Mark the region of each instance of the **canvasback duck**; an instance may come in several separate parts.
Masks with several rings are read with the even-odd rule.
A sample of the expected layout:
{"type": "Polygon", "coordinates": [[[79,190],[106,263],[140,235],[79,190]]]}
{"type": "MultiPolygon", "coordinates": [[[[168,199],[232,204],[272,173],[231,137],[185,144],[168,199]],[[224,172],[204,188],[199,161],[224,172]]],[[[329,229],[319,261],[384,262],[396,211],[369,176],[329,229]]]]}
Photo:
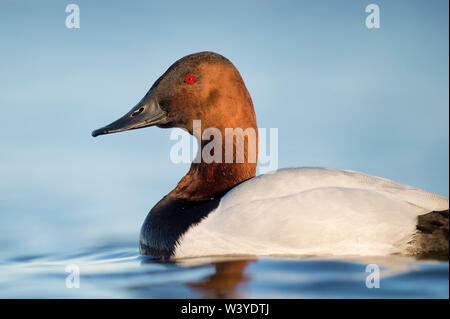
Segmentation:
{"type": "MultiPolygon", "coordinates": [[[[237,147],[232,147],[232,162],[224,160],[226,143],[222,141],[223,152],[216,161],[194,161],[189,170],[176,187],[153,207],[145,219],[140,235],[140,254],[164,258],[174,258],[222,255],[376,255],[398,254],[448,257],[448,198],[382,178],[354,171],[324,168],[290,168],[255,177],[256,163],[248,153],[252,149],[257,152],[257,145],[247,137],[243,144],[244,160],[238,160],[237,147]]],[[[175,62],[153,85],[141,101],[120,119],[91,133],[95,136],[151,126],[163,128],[183,128],[199,140],[199,155],[209,142],[194,133],[194,120],[201,120],[202,129],[216,128],[222,133],[220,138],[225,139],[226,128],[257,129],[256,119],[252,101],[240,73],[228,59],[214,52],[201,52],[186,56],[175,62]]]]}

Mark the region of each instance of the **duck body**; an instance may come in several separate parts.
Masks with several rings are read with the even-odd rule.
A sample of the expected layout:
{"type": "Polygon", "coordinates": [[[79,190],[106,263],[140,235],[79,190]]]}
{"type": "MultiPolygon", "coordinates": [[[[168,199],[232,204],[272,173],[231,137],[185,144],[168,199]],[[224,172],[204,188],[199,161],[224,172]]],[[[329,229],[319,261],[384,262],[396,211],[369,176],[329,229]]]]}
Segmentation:
{"type": "MultiPolygon", "coordinates": [[[[312,167],[284,169],[253,178],[237,186],[226,193],[202,200],[176,200],[166,197],[152,209],[142,227],[140,241],[142,254],[177,258],[218,255],[376,255],[420,253],[415,238],[418,234],[418,217],[430,212],[448,209],[449,202],[447,198],[386,179],[354,171],[312,167]]],[[[434,238],[438,246],[442,244],[442,238],[434,238]]]]}
{"type": "Polygon", "coordinates": [[[156,204],[145,219],[140,235],[140,254],[164,258],[177,258],[220,255],[376,255],[397,254],[420,255],[437,253],[448,256],[448,198],[382,178],[353,171],[322,168],[300,168],[286,169],[255,177],[257,152],[257,127],[253,103],[239,72],[227,58],[212,52],[202,52],[186,56],[174,63],[153,85],[141,101],[120,119],[93,132],[95,136],[151,126],[163,128],[181,127],[196,137],[199,144],[198,154],[213,155],[213,160],[205,160],[201,155],[199,161],[194,161],[189,171],[172,191],[156,204]],[[226,137],[230,129],[239,129],[243,136],[231,136],[232,143],[228,145],[226,137]],[[212,140],[220,142],[218,148],[210,148],[208,143],[212,140]],[[195,124],[200,119],[202,126],[200,132],[196,131],[195,124]],[[206,134],[210,128],[214,129],[214,135],[206,134]]]}

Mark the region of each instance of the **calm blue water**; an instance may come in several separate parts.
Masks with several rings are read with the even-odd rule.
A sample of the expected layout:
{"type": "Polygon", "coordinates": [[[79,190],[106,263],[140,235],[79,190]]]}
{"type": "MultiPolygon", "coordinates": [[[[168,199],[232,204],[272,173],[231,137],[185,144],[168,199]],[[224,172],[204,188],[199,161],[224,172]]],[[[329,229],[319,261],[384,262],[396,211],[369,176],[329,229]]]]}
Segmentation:
{"type": "Polygon", "coordinates": [[[53,255],[30,254],[26,255],[19,254],[3,262],[0,267],[0,298],[7,298],[234,298],[238,297],[249,298],[449,298],[449,268],[447,262],[419,262],[412,259],[398,257],[357,259],[351,258],[270,258],[248,259],[225,258],[219,259],[188,259],[175,263],[163,263],[139,256],[135,243],[115,243],[88,249],[53,255]],[[381,266],[380,288],[366,288],[366,266],[370,263],[381,266]],[[70,264],[76,264],[80,271],[80,288],[66,288],[66,267],[70,264]]]}

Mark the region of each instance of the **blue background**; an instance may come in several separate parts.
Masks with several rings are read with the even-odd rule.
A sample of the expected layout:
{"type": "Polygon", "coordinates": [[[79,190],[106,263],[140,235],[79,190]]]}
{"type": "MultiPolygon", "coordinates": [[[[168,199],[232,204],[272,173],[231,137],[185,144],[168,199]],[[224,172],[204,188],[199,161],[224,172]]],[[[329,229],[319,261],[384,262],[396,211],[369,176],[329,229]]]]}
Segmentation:
{"type": "Polygon", "coordinates": [[[376,1],[381,11],[381,29],[366,29],[366,1],[76,1],[81,11],[81,29],[69,29],[65,27],[67,1],[20,1],[1,0],[0,5],[0,109],[2,122],[0,129],[0,244],[9,248],[0,253],[43,251],[124,239],[136,243],[140,226],[150,208],[173,187],[188,169],[189,164],[174,164],[168,159],[173,142],[169,140],[170,130],[150,128],[95,138],[90,137],[91,131],[116,119],[137,103],[157,78],[176,60],[190,53],[207,50],[218,52],[231,60],[240,71],[253,99],[260,128],[279,128],[279,167],[308,166],[325,166],[363,171],[448,196],[449,188],[448,1],[376,1]]]}

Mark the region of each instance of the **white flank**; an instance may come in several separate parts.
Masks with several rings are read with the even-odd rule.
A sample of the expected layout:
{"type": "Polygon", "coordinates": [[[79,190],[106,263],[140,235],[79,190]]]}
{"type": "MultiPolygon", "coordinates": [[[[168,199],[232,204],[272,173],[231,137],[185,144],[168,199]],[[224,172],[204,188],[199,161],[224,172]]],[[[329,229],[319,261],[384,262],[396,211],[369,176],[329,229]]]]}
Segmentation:
{"type": "Polygon", "coordinates": [[[448,198],[382,178],[354,171],[322,168],[294,168],[280,170],[275,173],[258,176],[236,187],[223,198],[218,208],[197,225],[188,230],[183,236],[175,252],[175,258],[186,257],[222,255],[384,255],[401,252],[415,231],[417,216],[435,210],[444,210],[449,208],[448,198]]]}

